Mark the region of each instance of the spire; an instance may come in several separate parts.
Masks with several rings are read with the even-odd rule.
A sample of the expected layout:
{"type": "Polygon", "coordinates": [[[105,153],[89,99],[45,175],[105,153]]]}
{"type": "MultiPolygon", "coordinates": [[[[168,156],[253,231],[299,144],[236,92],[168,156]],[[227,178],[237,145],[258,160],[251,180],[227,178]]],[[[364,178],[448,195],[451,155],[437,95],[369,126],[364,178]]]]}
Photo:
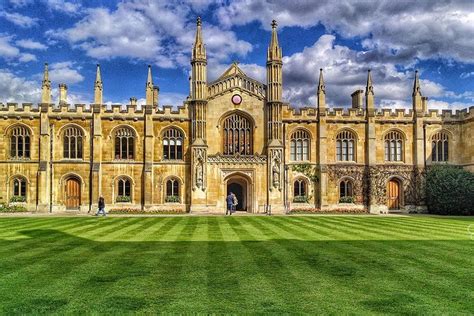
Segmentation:
{"type": "Polygon", "coordinates": [[[49,80],[49,76],[48,65],[46,62],[44,65],[44,71],[42,85],[42,94],[41,103],[51,103],[51,81],[49,80]]]}
{"type": "Polygon", "coordinates": [[[412,96],[422,96],[421,91],[420,85],[419,78],[418,70],[415,71],[415,76],[413,90],[412,96]]]}
{"type": "Polygon", "coordinates": [[[268,49],[267,60],[269,61],[278,60],[276,61],[281,61],[282,57],[282,51],[280,47],[279,46],[277,32],[277,23],[274,19],[271,24],[272,28],[272,32],[271,41],[268,49]]]}
{"type": "Polygon", "coordinates": [[[151,65],[148,65],[148,73],[146,85],[146,105],[153,105],[154,97],[154,87],[152,78],[151,65]]]}
{"type": "Polygon", "coordinates": [[[196,23],[197,27],[196,31],[195,42],[194,41],[192,56],[193,60],[198,59],[206,59],[206,52],[202,34],[202,22],[200,17],[198,17],[196,23]]]}
{"type": "Polygon", "coordinates": [[[101,65],[97,64],[96,73],[96,78],[94,86],[94,104],[102,104],[103,102],[103,94],[102,89],[103,91],[103,86],[101,77],[100,66],[101,65]]]}
{"type": "Polygon", "coordinates": [[[371,72],[370,68],[368,71],[367,82],[366,89],[366,93],[365,91],[366,96],[370,94],[370,95],[374,95],[372,79],[371,72]]]}
{"type": "Polygon", "coordinates": [[[320,68],[320,72],[319,79],[318,87],[317,91],[319,95],[321,93],[325,94],[325,87],[323,75],[323,70],[324,69],[320,68]]]}

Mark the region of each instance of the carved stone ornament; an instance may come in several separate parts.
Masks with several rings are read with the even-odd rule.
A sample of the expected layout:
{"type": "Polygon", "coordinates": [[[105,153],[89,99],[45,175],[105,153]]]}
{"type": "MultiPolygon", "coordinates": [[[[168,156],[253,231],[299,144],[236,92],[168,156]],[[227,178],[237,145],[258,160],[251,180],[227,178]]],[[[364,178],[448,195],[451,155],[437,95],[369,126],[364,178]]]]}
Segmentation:
{"type": "Polygon", "coordinates": [[[195,178],[194,176],[195,181],[194,186],[203,190],[205,190],[205,173],[206,149],[202,148],[195,148],[194,151],[194,166],[195,178]]]}
{"type": "Polygon", "coordinates": [[[277,189],[281,189],[281,186],[282,162],[281,158],[282,154],[282,150],[280,149],[273,149],[270,151],[271,163],[271,181],[273,188],[277,189]]]}

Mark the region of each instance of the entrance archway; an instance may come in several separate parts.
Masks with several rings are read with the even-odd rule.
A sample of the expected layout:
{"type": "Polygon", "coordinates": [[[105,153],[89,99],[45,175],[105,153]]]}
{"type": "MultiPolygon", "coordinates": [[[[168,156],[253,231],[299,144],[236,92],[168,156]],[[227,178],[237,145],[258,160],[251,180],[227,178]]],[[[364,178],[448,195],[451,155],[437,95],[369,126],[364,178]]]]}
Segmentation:
{"type": "Polygon", "coordinates": [[[81,181],[74,177],[71,177],[66,180],[65,191],[65,199],[66,209],[70,209],[73,210],[79,209],[80,205],[81,195],[81,181]]]}
{"type": "Polygon", "coordinates": [[[393,178],[388,182],[387,187],[387,193],[388,209],[391,210],[399,210],[401,207],[401,185],[399,180],[395,178],[393,178]]]}
{"type": "Polygon", "coordinates": [[[236,211],[252,212],[252,203],[251,184],[248,178],[239,174],[234,174],[226,179],[225,184],[225,188],[226,196],[232,192],[236,195],[238,203],[237,202],[236,211]]]}

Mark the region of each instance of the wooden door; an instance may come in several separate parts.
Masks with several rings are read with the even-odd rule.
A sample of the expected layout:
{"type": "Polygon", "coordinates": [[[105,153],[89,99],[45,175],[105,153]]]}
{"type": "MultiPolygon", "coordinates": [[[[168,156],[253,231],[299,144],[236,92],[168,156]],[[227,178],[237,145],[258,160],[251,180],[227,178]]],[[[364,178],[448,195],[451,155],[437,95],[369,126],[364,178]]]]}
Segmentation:
{"type": "Polygon", "coordinates": [[[80,187],[80,183],[77,179],[71,178],[67,180],[66,185],[66,208],[69,209],[79,209],[80,203],[81,194],[80,187]]]}
{"type": "Polygon", "coordinates": [[[400,186],[399,181],[393,179],[389,181],[388,186],[388,209],[391,210],[396,210],[400,209],[400,186]]]}

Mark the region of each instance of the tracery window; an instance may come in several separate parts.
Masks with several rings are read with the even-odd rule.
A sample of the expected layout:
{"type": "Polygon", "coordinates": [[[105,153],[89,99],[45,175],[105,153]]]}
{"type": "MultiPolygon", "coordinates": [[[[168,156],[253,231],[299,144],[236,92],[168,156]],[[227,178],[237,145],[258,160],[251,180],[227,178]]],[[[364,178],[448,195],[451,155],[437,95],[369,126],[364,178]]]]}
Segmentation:
{"type": "Polygon", "coordinates": [[[127,178],[119,178],[117,182],[117,190],[118,194],[117,195],[117,202],[131,202],[131,183],[129,179],[127,178]]]}
{"type": "Polygon", "coordinates": [[[134,141],[135,139],[133,131],[129,128],[123,127],[117,130],[115,134],[115,159],[123,160],[127,160],[134,159],[134,141]]]}
{"type": "Polygon", "coordinates": [[[444,162],[448,161],[449,157],[448,152],[449,154],[449,142],[448,135],[443,132],[439,132],[432,136],[432,161],[439,162],[444,162]]]}
{"type": "Polygon", "coordinates": [[[294,181],[293,186],[293,202],[298,203],[306,203],[308,198],[307,195],[307,182],[303,179],[298,179],[294,181]]]}
{"type": "Polygon", "coordinates": [[[252,132],[252,125],[250,121],[246,118],[238,114],[233,114],[226,118],[223,124],[223,142],[224,146],[223,151],[224,155],[251,155],[253,152],[252,145],[253,147],[252,132]]]}
{"type": "Polygon", "coordinates": [[[166,131],[163,136],[163,159],[170,160],[174,160],[178,159],[179,160],[183,159],[183,136],[182,132],[177,129],[172,128],[166,131]]]}
{"type": "Polygon", "coordinates": [[[174,178],[167,180],[166,185],[166,194],[165,201],[168,202],[179,202],[179,180],[174,178]]]}
{"type": "Polygon", "coordinates": [[[309,157],[310,137],[308,132],[304,130],[298,130],[291,134],[290,149],[290,157],[292,161],[308,161],[309,157]]]}
{"type": "Polygon", "coordinates": [[[388,161],[402,161],[403,159],[403,139],[401,133],[397,131],[391,131],[385,135],[385,160],[388,161]]]}
{"type": "Polygon", "coordinates": [[[70,127],[65,130],[64,134],[63,145],[63,157],[69,159],[83,159],[83,137],[82,132],[79,128],[75,127],[70,127]]]}
{"type": "Polygon", "coordinates": [[[17,202],[22,202],[26,201],[26,179],[18,177],[13,179],[13,196],[12,201],[17,202]]]}
{"type": "Polygon", "coordinates": [[[344,179],[340,182],[339,187],[339,202],[344,203],[352,203],[353,201],[353,185],[352,180],[348,179],[344,179]]]}
{"type": "Polygon", "coordinates": [[[355,137],[353,132],[345,130],[338,133],[336,139],[336,151],[337,161],[355,161],[355,137]]]}
{"type": "Polygon", "coordinates": [[[21,159],[30,158],[30,135],[29,131],[26,127],[22,126],[18,126],[13,128],[11,133],[10,142],[11,140],[10,147],[10,154],[11,158],[17,159],[21,159]]]}

